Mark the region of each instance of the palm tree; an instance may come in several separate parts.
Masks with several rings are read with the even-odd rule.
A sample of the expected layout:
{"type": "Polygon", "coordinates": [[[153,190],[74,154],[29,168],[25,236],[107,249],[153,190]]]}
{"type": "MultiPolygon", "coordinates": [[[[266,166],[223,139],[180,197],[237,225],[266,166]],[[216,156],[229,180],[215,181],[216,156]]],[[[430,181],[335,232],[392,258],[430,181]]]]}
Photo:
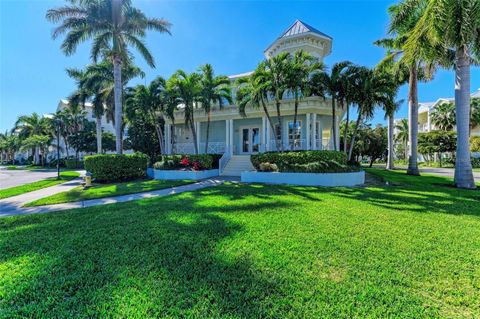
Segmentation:
{"type": "Polygon", "coordinates": [[[395,138],[397,142],[398,141],[401,142],[404,147],[404,152],[405,152],[404,156],[406,161],[408,158],[408,151],[409,131],[410,133],[409,126],[409,121],[406,119],[402,119],[394,126],[395,130],[397,130],[397,134],[395,138]]]}
{"type": "MultiPolygon", "coordinates": [[[[251,76],[238,79],[236,83],[237,88],[236,95],[236,100],[240,115],[246,118],[246,108],[250,107],[255,109],[262,108],[272,131],[275,132],[275,123],[274,123],[267,106],[268,100],[268,89],[265,83],[266,78],[263,75],[263,68],[257,68],[251,76]]],[[[281,141],[279,135],[275,134],[276,149],[281,150],[281,141]]],[[[271,141],[267,141],[268,144],[271,141]]]]}
{"type": "Polygon", "coordinates": [[[446,130],[452,130],[455,126],[455,105],[452,103],[446,103],[446,102],[439,105],[432,111],[431,116],[431,120],[434,125],[437,129],[446,130]]]}
{"type": "Polygon", "coordinates": [[[125,104],[131,104],[133,110],[137,110],[145,115],[155,128],[160,148],[161,154],[165,154],[164,135],[162,129],[162,124],[164,120],[166,105],[165,97],[166,83],[165,79],[159,76],[147,86],[143,85],[138,85],[134,88],[130,98],[126,98],[125,104]]]}
{"type": "Polygon", "coordinates": [[[233,101],[231,96],[230,81],[227,76],[215,76],[214,74],[213,67],[209,64],[205,64],[200,67],[201,77],[201,100],[202,106],[207,115],[207,122],[205,146],[205,153],[208,153],[208,149],[210,126],[212,104],[217,104],[221,110],[223,106],[225,100],[226,101],[231,104],[233,101]]]}
{"type": "Polygon", "coordinates": [[[132,6],[130,0],[108,0],[88,1],[72,0],[73,4],[54,9],[49,9],[45,18],[54,23],[61,23],[54,30],[52,35],[54,39],[63,34],[67,33],[62,45],[62,49],[67,56],[73,54],[80,43],[93,39],[91,54],[94,63],[107,50],[110,54],[110,58],[113,64],[114,82],[114,93],[116,142],[116,150],[118,154],[122,154],[122,64],[130,59],[129,46],[135,47],[150,67],[155,68],[154,59],[142,40],[147,30],[153,30],[158,32],[170,34],[170,23],[164,19],[148,18],[138,9],[132,6]]]}
{"type": "MultiPolygon", "coordinates": [[[[51,133],[51,126],[47,118],[41,117],[38,113],[34,113],[30,116],[24,115],[19,117],[15,124],[15,129],[18,133],[18,136],[23,140],[33,136],[37,136],[46,135],[51,133]]],[[[40,162],[40,148],[37,146],[32,146],[34,157],[34,164],[39,166],[40,162]]]]}
{"type": "Polygon", "coordinates": [[[397,20],[401,23],[403,16],[408,15],[413,11],[412,5],[423,8],[420,12],[420,17],[409,35],[405,45],[405,50],[410,61],[421,55],[427,56],[431,60],[445,67],[455,66],[455,97],[457,133],[457,145],[454,184],[459,188],[476,188],[473,176],[469,149],[470,93],[470,67],[472,62],[480,60],[480,5],[478,0],[405,0],[399,8],[399,16],[397,20]]]}
{"type": "Polygon", "coordinates": [[[276,129],[273,130],[275,137],[275,139],[280,141],[280,148],[277,148],[278,151],[283,151],[283,136],[281,118],[281,105],[284,94],[287,89],[286,80],[288,72],[288,61],[290,58],[290,53],[286,52],[283,52],[278,55],[264,61],[259,64],[256,70],[258,81],[263,83],[268,94],[274,101],[276,110],[277,124],[276,129]]]}
{"type": "Polygon", "coordinates": [[[14,164],[15,158],[15,152],[19,150],[20,146],[20,142],[17,136],[7,131],[4,133],[0,133],[0,162],[3,162],[4,160],[8,162],[12,162],[12,164],[14,164]]]}
{"type": "Polygon", "coordinates": [[[372,118],[374,114],[375,107],[380,106],[385,108],[391,104],[396,92],[396,86],[392,84],[392,77],[382,72],[365,68],[358,69],[357,81],[356,85],[358,89],[355,99],[358,106],[358,115],[354,130],[350,144],[350,149],[348,155],[349,162],[351,159],[357,133],[362,120],[366,120],[372,118]]]}
{"type": "Polygon", "coordinates": [[[330,74],[324,72],[318,73],[317,79],[312,80],[323,87],[328,95],[331,97],[332,109],[332,133],[334,144],[334,150],[338,150],[337,139],[337,128],[336,103],[340,98],[344,82],[347,72],[348,68],[352,66],[352,63],[348,61],[342,61],[344,62],[335,63],[332,68],[330,74]]]}
{"type": "Polygon", "coordinates": [[[197,73],[194,72],[189,74],[182,70],[178,70],[168,81],[167,85],[170,91],[175,93],[179,100],[183,105],[185,122],[186,126],[190,128],[194,146],[195,154],[198,154],[197,132],[195,128],[194,113],[195,109],[196,109],[201,98],[201,76],[197,73]]]}
{"type": "MultiPolygon", "coordinates": [[[[424,8],[423,6],[414,6],[406,10],[405,4],[394,5],[389,8],[390,24],[388,33],[393,37],[376,41],[375,44],[388,50],[385,59],[381,63],[389,63],[394,62],[398,77],[402,78],[401,82],[408,82],[408,117],[410,133],[409,132],[408,155],[409,153],[407,174],[412,175],[419,175],[418,164],[418,83],[419,80],[425,81],[431,79],[435,68],[431,60],[425,58],[425,55],[419,55],[412,59],[409,58],[405,51],[408,38],[421,16],[424,8]]],[[[429,49],[423,38],[418,40],[418,45],[422,45],[429,49]]]]}
{"type": "MultiPolygon", "coordinates": [[[[286,76],[286,89],[293,95],[294,101],[294,111],[293,128],[297,129],[297,121],[299,101],[303,96],[310,94],[310,80],[313,75],[319,72],[323,72],[325,69],[324,63],[316,62],[313,56],[305,51],[299,50],[294,53],[287,61],[286,76]]],[[[290,147],[294,148],[296,141],[290,147]]]]}

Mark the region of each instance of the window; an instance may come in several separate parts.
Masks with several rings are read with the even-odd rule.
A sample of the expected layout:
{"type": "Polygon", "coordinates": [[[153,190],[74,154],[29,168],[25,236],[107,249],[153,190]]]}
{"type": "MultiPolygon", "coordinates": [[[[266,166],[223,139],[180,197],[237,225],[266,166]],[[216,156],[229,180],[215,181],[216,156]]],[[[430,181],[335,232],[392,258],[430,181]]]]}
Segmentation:
{"type": "Polygon", "coordinates": [[[301,133],[302,123],[301,121],[297,121],[295,127],[293,121],[289,121],[288,124],[288,138],[289,144],[290,146],[299,147],[301,146],[301,133]]]}
{"type": "Polygon", "coordinates": [[[330,143],[331,131],[330,129],[324,129],[322,132],[322,143],[323,149],[329,149],[329,147],[328,147],[330,143]]]}

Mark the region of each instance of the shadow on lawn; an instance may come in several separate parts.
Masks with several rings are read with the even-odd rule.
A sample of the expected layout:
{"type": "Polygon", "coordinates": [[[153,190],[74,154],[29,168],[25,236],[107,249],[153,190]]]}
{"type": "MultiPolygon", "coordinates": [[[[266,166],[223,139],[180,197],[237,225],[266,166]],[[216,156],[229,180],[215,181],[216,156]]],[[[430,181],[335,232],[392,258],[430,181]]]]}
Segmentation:
{"type": "Polygon", "coordinates": [[[91,317],[148,315],[171,316],[207,315],[212,317],[231,316],[245,318],[264,317],[272,311],[270,303],[275,304],[273,296],[279,293],[275,277],[262,273],[252,265],[251,257],[247,255],[236,256],[218,252],[219,244],[241,230],[242,226],[215,215],[221,212],[256,211],[265,208],[284,207],[282,203],[249,204],[231,205],[224,207],[198,206],[197,202],[201,199],[202,193],[193,193],[180,199],[175,196],[159,199],[132,202],[127,204],[85,209],[63,213],[22,217],[9,222],[0,221],[0,262],[5,262],[26,256],[40,256],[37,266],[40,270],[33,273],[31,269],[19,269],[11,281],[12,287],[4,287],[9,291],[0,305],[6,309],[6,315],[39,317],[52,315],[64,316],[79,314],[91,317]],[[145,296],[145,300],[138,303],[137,296],[145,296]]]}

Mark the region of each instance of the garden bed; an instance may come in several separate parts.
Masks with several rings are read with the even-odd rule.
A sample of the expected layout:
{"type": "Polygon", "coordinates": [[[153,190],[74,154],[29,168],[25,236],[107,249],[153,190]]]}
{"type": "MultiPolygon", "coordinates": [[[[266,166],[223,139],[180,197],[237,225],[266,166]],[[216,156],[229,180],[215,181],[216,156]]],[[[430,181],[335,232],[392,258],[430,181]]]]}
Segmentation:
{"type": "Polygon", "coordinates": [[[201,170],[197,171],[191,170],[162,170],[154,169],[154,179],[159,180],[200,180],[220,175],[219,174],[219,170],[217,169],[201,170]]]}
{"type": "Polygon", "coordinates": [[[248,183],[284,184],[288,184],[306,186],[327,186],[331,187],[336,186],[355,186],[364,184],[365,180],[365,172],[363,171],[340,173],[300,173],[278,172],[268,172],[246,171],[241,173],[241,181],[248,183]]]}

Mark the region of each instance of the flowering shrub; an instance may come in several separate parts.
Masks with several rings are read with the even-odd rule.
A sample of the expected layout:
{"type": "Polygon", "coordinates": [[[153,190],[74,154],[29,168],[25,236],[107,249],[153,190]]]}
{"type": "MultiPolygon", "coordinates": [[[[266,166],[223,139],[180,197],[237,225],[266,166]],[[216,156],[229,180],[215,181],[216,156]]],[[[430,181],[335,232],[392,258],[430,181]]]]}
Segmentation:
{"type": "Polygon", "coordinates": [[[196,171],[212,169],[213,165],[213,156],[209,154],[201,154],[197,155],[166,155],[162,156],[162,161],[155,163],[154,166],[155,169],[166,170],[177,170],[181,169],[192,170],[196,171]]]}

